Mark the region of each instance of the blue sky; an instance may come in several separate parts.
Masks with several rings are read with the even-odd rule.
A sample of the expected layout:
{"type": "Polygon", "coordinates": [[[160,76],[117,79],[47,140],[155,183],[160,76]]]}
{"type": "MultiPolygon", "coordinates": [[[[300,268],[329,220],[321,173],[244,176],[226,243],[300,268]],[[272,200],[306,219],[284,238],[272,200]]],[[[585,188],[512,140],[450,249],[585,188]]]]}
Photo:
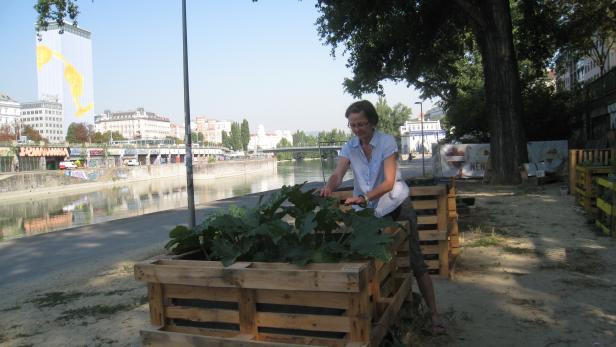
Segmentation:
{"type": "MultiPolygon", "coordinates": [[[[249,0],[217,1],[187,0],[188,43],[191,107],[191,115],[238,121],[247,118],[253,132],[260,123],[268,130],[282,129],[311,131],[345,127],[344,110],[354,99],[343,91],[342,82],[345,77],[351,77],[351,71],[345,67],[346,57],[331,58],[329,47],[321,44],[314,24],[318,16],[313,1],[264,0],[254,3],[249,0]]],[[[175,122],[182,122],[184,116],[183,103],[181,19],[181,1],[121,0],[82,0],[77,2],[80,7],[79,25],[92,32],[95,112],[133,109],[141,106],[170,118],[175,122]]],[[[3,49],[0,67],[0,91],[19,101],[36,100],[35,27],[36,14],[33,8],[35,0],[3,0],[0,15],[0,45],[3,49]]],[[[384,83],[389,105],[400,102],[413,108],[413,113],[418,114],[419,93],[403,84],[384,83]]],[[[424,112],[433,104],[428,100],[424,102],[424,112]]],[[[376,101],[376,95],[365,95],[365,99],[376,101]]]]}

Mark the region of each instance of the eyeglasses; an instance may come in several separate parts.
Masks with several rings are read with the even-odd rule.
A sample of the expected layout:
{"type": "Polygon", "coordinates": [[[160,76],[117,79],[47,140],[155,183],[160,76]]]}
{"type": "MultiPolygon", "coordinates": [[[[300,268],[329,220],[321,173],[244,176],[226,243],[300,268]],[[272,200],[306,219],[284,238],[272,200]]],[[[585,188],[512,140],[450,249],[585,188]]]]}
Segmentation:
{"type": "Polygon", "coordinates": [[[347,125],[348,127],[353,129],[354,128],[364,128],[366,127],[371,123],[367,122],[361,122],[363,123],[358,123],[354,124],[348,123],[347,125]]]}

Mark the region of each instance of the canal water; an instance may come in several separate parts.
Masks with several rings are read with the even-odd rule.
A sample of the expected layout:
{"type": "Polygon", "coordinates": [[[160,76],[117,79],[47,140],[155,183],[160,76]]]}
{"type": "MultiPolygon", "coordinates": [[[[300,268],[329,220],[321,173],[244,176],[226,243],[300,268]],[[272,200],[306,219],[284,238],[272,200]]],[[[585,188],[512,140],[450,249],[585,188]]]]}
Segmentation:
{"type": "MultiPolygon", "coordinates": [[[[96,191],[66,194],[59,190],[53,197],[45,196],[15,203],[8,201],[0,203],[0,241],[18,237],[30,236],[42,233],[111,220],[187,206],[186,182],[184,177],[176,177],[134,182],[102,188],[96,191]]],[[[321,182],[329,177],[335,166],[333,161],[310,160],[298,162],[279,162],[276,170],[233,177],[207,180],[194,180],[195,204],[276,189],[286,185],[308,182],[321,182]]],[[[349,170],[345,180],[352,177],[349,170]]]]}

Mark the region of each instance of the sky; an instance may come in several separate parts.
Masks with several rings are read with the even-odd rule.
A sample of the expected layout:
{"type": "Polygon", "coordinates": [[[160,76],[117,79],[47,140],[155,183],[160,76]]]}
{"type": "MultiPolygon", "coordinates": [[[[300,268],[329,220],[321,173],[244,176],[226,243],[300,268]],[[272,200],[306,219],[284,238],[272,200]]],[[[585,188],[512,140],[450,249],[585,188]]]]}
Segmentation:
{"type": "MultiPolygon", "coordinates": [[[[352,71],[345,66],[347,57],[338,55],[334,59],[330,54],[331,48],[320,41],[315,22],[319,15],[314,1],[262,0],[255,3],[250,0],[219,1],[187,0],[187,19],[191,117],[199,116],[236,121],[247,119],[253,132],[260,123],[269,131],[280,129],[314,131],[346,128],[345,109],[355,99],[343,90],[342,83],[345,77],[352,77],[352,71]]],[[[97,114],[105,110],[122,111],[140,107],[170,118],[172,122],[182,123],[184,118],[182,50],[181,1],[121,0],[82,0],[77,2],[80,12],[77,20],[80,26],[92,33],[94,83],[94,109],[97,114]]],[[[36,100],[37,92],[34,25],[37,15],[33,7],[35,0],[0,0],[0,46],[2,50],[0,66],[0,92],[20,102],[36,100]]],[[[412,108],[414,114],[419,114],[419,92],[403,83],[384,82],[387,104],[402,103],[412,108]]],[[[423,111],[428,110],[435,102],[431,100],[423,100],[423,111]]],[[[363,99],[377,102],[377,95],[363,95],[363,99]]]]}

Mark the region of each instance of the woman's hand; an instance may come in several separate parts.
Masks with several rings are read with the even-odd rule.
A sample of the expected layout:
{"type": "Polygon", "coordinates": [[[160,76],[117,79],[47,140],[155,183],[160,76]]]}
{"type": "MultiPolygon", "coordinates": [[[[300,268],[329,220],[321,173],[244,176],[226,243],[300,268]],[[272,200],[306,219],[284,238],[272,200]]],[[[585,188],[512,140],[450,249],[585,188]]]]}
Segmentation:
{"type": "Polygon", "coordinates": [[[330,188],[327,185],[321,189],[320,192],[320,196],[323,197],[328,197],[332,195],[332,189],[330,188]]]}
{"type": "Polygon", "coordinates": [[[352,196],[354,197],[347,198],[344,203],[346,205],[363,205],[365,204],[365,200],[363,196],[352,196]]]}

